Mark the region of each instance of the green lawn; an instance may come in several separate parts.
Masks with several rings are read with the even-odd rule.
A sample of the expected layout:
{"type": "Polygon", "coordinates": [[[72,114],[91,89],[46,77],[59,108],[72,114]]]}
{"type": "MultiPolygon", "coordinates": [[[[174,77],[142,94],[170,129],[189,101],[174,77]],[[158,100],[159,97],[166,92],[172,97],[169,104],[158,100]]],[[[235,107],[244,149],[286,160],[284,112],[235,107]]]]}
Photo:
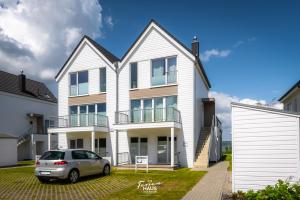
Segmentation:
{"type": "Polygon", "coordinates": [[[149,171],[149,173],[142,171],[135,172],[131,170],[113,170],[110,176],[95,176],[84,178],[79,182],[75,184],[67,184],[64,182],[58,181],[47,184],[40,184],[33,174],[34,167],[18,167],[20,168],[0,169],[0,199],[84,199],[181,199],[203,176],[207,172],[195,171],[191,171],[185,168],[174,171],[149,171]],[[157,192],[147,192],[137,188],[139,181],[143,181],[155,183],[159,182],[162,184],[157,187],[157,192]]]}
{"type": "Polygon", "coordinates": [[[223,160],[228,161],[229,161],[228,171],[232,171],[232,154],[230,153],[224,153],[225,159],[223,160]]]}

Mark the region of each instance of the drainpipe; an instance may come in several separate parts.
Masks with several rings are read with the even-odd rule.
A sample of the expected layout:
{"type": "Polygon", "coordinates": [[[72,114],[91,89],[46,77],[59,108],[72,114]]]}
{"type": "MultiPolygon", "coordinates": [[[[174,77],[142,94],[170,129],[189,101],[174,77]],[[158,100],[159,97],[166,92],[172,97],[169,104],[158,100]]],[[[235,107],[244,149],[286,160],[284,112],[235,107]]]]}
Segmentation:
{"type": "MultiPolygon", "coordinates": [[[[119,69],[118,62],[115,62],[114,64],[115,68],[116,78],[116,105],[115,120],[115,124],[118,123],[118,119],[119,105],[119,69]]],[[[116,158],[115,156],[116,163],[116,167],[118,164],[118,148],[119,144],[118,139],[118,130],[115,131],[116,137],[116,158]]]]}

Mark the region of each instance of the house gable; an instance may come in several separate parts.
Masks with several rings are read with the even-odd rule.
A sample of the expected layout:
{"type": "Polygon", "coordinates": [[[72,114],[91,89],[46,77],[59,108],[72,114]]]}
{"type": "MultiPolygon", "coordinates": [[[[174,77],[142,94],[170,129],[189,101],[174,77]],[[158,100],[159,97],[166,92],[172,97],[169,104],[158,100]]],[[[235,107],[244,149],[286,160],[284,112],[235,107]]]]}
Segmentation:
{"type": "Polygon", "coordinates": [[[119,59],[112,54],[103,47],[98,44],[87,36],[84,36],[76,47],[71,54],[63,66],[55,77],[57,82],[58,82],[65,73],[78,57],[81,53],[83,49],[87,47],[91,49],[94,54],[97,54],[106,64],[106,66],[108,66],[113,70],[115,70],[114,63],[115,62],[119,60],[119,59]]]}

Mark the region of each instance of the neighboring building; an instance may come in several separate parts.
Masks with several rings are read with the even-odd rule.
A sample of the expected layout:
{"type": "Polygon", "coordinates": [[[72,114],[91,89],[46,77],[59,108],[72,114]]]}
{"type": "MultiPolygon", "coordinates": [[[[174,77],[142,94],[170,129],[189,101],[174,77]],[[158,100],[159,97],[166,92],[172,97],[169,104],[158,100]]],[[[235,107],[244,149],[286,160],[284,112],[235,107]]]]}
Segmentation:
{"type": "MultiPolygon", "coordinates": [[[[1,71],[0,72],[0,133],[9,134],[17,138],[17,144],[18,160],[31,159],[35,159],[35,155],[41,155],[47,148],[48,144],[47,129],[53,121],[50,117],[57,116],[57,99],[43,83],[32,80],[26,78],[24,74],[16,75],[1,71]]],[[[52,137],[52,146],[54,149],[57,144],[57,136],[52,137]]]]}
{"type": "Polygon", "coordinates": [[[279,179],[284,180],[299,181],[300,177],[300,143],[299,139],[300,131],[300,114],[261,106],[255,106],[237,103],[232,103],[232,191],[236,192],[239,190],[246,191],[251,189],[256,190],[264,188],[268,185],[275,185],[279,179]]]}
{"type": "Polygon", "coordinates": [[[17,164],[17,142],[18,138],[11,135],[7,134],[0,133],[0,167],[5,166],[12,166],[17,164]]]}
{"type": "Polygon", "coordinates": [[[280,102],[284,104],[284,110],[294,112],[300,112],[300,79],[296,84],[285,93],[279,100],[280,102]]]}
{"type": "Polygon", "coordinates": [[[199,41],[194,37],[191,49],[185,46],[156,22],[152,20],[121,59],[118,58],[87,36],[83,37],[56,77],[58,85],[58,111],[59,117],[53,128],[49,129],[49,133],[58,133],[59,143],[59,148],[81,148],[90,149],[98,153],[102,156],[111,157],[115,165],[135,162],[135,156],[147,155],[151,164],[164,164],[174,167],[178,164],[189,167],[198,166],[207,166],[209,161],[216,161],[220,160],[222,139],[221,130],[221,123],[215,116],[215,104],[214,99],[208,98],[210,84],[199,58],[199,41]]]}

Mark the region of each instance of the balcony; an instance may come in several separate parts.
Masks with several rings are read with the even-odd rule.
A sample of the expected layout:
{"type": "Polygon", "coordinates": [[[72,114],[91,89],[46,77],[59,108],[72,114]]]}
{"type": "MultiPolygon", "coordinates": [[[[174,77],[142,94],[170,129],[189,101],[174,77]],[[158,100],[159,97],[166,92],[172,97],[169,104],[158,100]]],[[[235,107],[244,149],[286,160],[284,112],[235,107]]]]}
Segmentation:
{"type": "Polygon", "coordinates": [[[87,131],[100,131],[107,132],[108,128],[108,117],[104,115],[91,113],[87,114],[75,114],[63,116],[55,117],[50,118],[55,122],[49,127],[48,132],[52,133],[59,132],[66,132],[87,131]]]}
{"type": "Polygon", "coordinates": [[[172,127],[176,125],[174,125],[175,123],[178,127],[181,123],[181,119],[180,110],[179,112],[176,108],[170,107],[166,107],[168,108],[164,108],[142,109],[137,109],[126,111],[122,111],[116,112],[116,125],[135,125],[130,127],[133,128],[136,126],[141,128],[154,127],[172,127]],[[144,124],[153,124],[150,127],[144,124]]]}

